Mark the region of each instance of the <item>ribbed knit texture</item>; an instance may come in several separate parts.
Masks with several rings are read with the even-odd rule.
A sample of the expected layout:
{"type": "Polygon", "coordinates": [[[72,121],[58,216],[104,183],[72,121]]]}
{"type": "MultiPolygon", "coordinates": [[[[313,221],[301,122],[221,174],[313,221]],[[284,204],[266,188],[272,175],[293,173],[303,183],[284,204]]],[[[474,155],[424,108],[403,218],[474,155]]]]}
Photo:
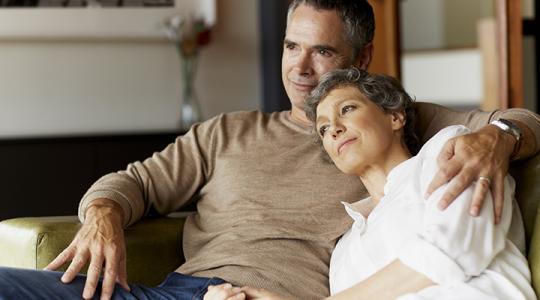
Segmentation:
{"type": "MultiPolygon", "coordinates": [[[[292,122],[289,111],[274,113],[244,112],[224,114],[196,126],[162,151],[143,161],[130,164],[126,170],[104,176],[91,187],[80,203],[79,216],[83,222],[85,209],[93,199],[108,198],[120,204],[124,211],[126,226],[137,221],[152,209],[162,214],[170,213],[193,201],[197,201],[197,213],[188,218],[184,227],[183,246],[186,262],[176,271],[197,276],[220,277],[238,286],[247,285],[264,288],[301,299],[319,299],[328,295],[328,268],[331,252],[337,240],[352,224],[339,201],[352,202],[366,196],[366,191],[358,178],[344,175],[330,162],[315,141],[310,129],[292,122]]],[[[492,114],[475,112],[474,122],[470,113],[450,113],[437,106],[419,104],[419,134],[424,141],[442,128],[452,124],[460,123],[475,129],[488,123],[492,114]]],[[[523,121],[534,126],[533,118],[523,121]]],[[[518,120],[531,117],[518,114],[518,120]]]]}

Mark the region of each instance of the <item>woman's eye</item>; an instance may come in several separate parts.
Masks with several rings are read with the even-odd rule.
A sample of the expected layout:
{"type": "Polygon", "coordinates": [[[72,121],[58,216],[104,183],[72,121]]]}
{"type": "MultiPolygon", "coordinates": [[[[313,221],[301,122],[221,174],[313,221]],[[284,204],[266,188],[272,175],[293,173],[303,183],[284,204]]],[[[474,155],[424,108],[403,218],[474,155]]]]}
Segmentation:
{"type": "Polygon", "coordinates": [[[327,132],[328,128],[328,125],[324,125],[320,127],[319,129],[319,133],[321,136],[325,136],[323,135],[327,132]]]}
{"type": "Polygon", "coordinates": [[[354,110],[355,108],[355,106],[351,105],[347,105],[345,106],[341,109],[341,113],[344,114],[348,113],[349,112],[354,110]]]}

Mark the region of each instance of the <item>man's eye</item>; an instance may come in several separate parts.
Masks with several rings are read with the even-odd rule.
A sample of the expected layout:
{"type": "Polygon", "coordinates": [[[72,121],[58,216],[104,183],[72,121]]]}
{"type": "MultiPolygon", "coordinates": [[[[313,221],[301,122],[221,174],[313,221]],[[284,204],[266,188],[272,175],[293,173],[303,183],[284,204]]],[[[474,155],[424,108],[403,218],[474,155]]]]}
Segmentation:
{"type": "Polygon", "coordinates": [[[285,48],[289,50],[293,50],[295,48],[295,44],[293,44],[287,43],[286,45],[285,43],[285,48]]]}
{"type": "Polygon", "coordinates": [[[342,114],[345,114],[349,112],[354,110],[355,108],[355,106],[351,105],[347,105],[343,107],[341,111],[342,114]]]}
{"type": "Polygon", "coordinates": [[[330,56],[331,54],[328,50],[322,49],[321,49],[317,52],[321,55],[326,56],[330,56]]]}
{"type": "Polygon", "coordinates": [[[319,128],[319,132],[320,136],[325,136],[323,135],[327,132],[328,128],[328,125],[324,125],[319,128]]]}

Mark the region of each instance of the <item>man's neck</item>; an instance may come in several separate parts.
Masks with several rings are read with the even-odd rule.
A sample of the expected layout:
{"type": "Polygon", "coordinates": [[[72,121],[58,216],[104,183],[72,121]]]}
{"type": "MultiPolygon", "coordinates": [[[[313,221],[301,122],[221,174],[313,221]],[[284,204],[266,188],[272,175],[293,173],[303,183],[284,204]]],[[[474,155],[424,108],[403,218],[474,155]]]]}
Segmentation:
{"type": "Polygon", "coordinates": [[[312,126],[312,122],[307,118],[305,113],[302,109],[296,108],[298,107],[293,106],[291,110],[291,120],[295,123],[299,125],[308,127],[312,126]]]}

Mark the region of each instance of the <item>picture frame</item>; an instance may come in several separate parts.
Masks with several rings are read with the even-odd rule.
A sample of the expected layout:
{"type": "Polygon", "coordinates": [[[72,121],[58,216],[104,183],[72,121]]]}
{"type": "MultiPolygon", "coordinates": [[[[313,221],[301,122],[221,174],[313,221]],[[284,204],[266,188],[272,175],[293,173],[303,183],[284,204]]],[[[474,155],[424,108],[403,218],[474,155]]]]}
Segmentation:
{"type": "Polygon", "coordinates": [[[166,41],[167,37],[164,25],[164,20],[174,15],[203,17],[209,25],[214,25],[216,18],[216,5],[215,0],[176,0],[174,7],[91,7],[77,8],[73,7],[59,8],[40,7],[22,8],[0,8],[0,41],[38,41],[42,40],[49,41],[55,40],[66,41],[110,40],[119,41],[138,41],[142,40],[153,41],[166,41]]]}

